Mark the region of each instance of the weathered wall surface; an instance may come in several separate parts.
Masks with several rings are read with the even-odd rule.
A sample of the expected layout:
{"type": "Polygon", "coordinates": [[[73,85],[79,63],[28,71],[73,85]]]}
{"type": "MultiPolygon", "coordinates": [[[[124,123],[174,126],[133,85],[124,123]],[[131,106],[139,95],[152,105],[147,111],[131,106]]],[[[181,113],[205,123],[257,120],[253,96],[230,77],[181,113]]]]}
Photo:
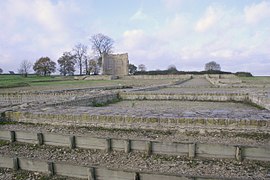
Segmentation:
{"type": "Polygon", "coordinates": [[[270,110],[270,98],[269,98],[265,96],[260,96],[256,94],[253,94],[249,95],[249,100],[253,103],[258,105],[266,109],[270,110]]]}
{"type": "Polygon", "coordinates": [[[54,104],[67,101],[71,101],[90,98],[94,95],[95,96],[99,96],[96,94],[96,90],[111,90],[124,88],[124,86],[110,86],[106,87],[87,88],[83,89],[75,89],[59,91],[44,92],[36,93],[0,93],[0,105],[10,105],[26,103],[32,102],[36,102],[40,103],[49,102],[49,104],[54,104]]]}
{"type": "Polygon", "coordinates": [[[88,114],[73,115],[71,114],[39,114],[35,113],[23,112],[18,112],[6,111],[4,114],[7,120],[19,122],[33,123],[44,124],[59,125],[74,126],[72,125],[81,126],[89,126],[87,127],[96,126],[110,128],[120,128],[124,129],[137,128],[145,129],[168,130],[181,130],[187,128],[194,128],[213,129],[241,129],[259,131],[269,131],[270,124],[269,120],[241,119],[231,119],[227,118],[222,119],[214,118],[187,118],[181,117],[177,118],[147,117],[125,116],[94,115],[88,114]]]}
{"type": "Polygon", "coordinates": [[[191,75],[134,75],[130,76],[126,76],[122,78],[125,79],[130,80],[135,79],[181,79],[179,80],[184,79],[189,79],[193,76],[191,75]]]}
{"type": "Polygon", "coordinates": [[[80,98],[74,100],[66,101],[58,103],[51,104],[51,105],[56,106],[60,105],[73,106],[94,106],[98,104],[102,104],[105,103],[105,104],[110,102],[117,101],[119,99],[118,94],[114,93],[112,93],[110,94],[100,95],[92,97],[88,97],[80,98]]]}
{"type": "Polygon", "coordinates": [[[248,100],[248,94],[246,93],[201,93],[187,94],[189,93],[181,94],[174,94],[160,93],[150,92],[152,93],[136,92],[131,92],[129,93],[119,93],[120,97],[124,100],[171,100],[200,101],[212,101],[223,102],[232,101],[243,102],[247,100],[248,100]]]}
{"type": "Polygon", "coordinates": [[[77,80],[112,80],[113,78],[113,76],[109,75],[90,75],[86,76],[75,76],[74,79],[77,80]]]}
{"type": "Polygon", "coordinates": [[[128,70],[129,61],[128,60],[128,54],[126,53],[124,54],[103,54],[102,57],[102,74],[105,75],[122,76],[127,76],[129,71],[128,70]]]}
{"type": "Polygon", "coordinates": [[[241,80],[236,76],[231,74],[225,75],[217,75],[213,74],[215,75],[208,74],[210,75],[205,75],[205,78],[214,85],[221,87],[226,86],[232,86],[239,85],[237,86],[241,85],[242,81],[243,80],[241,80]]]}

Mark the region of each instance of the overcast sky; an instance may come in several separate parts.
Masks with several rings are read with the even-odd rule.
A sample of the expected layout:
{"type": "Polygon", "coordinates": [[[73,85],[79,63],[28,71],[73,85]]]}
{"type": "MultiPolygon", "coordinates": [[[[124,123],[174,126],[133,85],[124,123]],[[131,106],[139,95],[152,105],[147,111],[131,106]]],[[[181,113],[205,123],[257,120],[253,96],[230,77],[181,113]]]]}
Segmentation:
{"type": "Polygon", "coordinates": [[[270,0],[0,0],[0,67],[6,72],[11,70],[17,71],[22,60],[26,59],[34,62],[42,56],[47,56],[56,62],[63,52],[71,50],[79,42],[91,47],[89,39],[93,34],[102,33],[111,37],[115,42],[114,49],[115,53],[127,52],[131,63],[136,65],[145,64],[148,70],[165,69],[170,65],[174,64],[178,70],[203,70],[204,64],[210,61],[215,61],[221,65],[223,71],[248,71],[256,75],[270,75],[270,0]]]}

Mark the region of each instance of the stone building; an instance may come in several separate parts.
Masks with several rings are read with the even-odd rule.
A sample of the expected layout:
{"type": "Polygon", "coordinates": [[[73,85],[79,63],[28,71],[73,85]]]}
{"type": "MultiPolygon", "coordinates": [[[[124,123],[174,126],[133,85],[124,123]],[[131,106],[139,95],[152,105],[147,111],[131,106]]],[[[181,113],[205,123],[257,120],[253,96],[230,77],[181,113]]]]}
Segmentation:
{"type": "Polygon", "coordinates": [[[120,76],[124,76],[128,75],[128,68],[129,62],[128,57],[128,53],[123,53],[125,54],[103,54],[102,57],[102,74],[105,75],[120,76]]]}

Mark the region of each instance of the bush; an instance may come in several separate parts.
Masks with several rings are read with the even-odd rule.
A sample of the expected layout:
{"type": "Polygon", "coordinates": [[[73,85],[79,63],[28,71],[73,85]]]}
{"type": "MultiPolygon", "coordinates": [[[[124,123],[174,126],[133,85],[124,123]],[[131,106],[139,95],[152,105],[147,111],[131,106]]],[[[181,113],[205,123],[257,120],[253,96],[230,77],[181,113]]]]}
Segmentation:
{"type": "Polygon", "coordinates": [[[253,77],[253,75],[249,72],[236,72],[235,75],[241,77],[253,77]]]}

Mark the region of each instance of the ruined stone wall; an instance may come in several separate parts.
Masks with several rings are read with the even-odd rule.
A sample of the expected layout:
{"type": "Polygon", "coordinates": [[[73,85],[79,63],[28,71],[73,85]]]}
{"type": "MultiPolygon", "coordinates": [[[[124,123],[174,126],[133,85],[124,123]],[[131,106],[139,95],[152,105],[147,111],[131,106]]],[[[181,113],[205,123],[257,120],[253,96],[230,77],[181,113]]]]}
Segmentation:
{"type": "Polygon", "coordinates": [[[156,80],[163,79],[189,79],[193,76],[191,75],[134,75],[130,76],[126,76],[122,78],[125,79],[130,80],[135,79],[158,79],[156,80]]]}
{"type": "Polygon", "coordinates": [[[102,74],[105,75],[121,76],[125,76],[128,75],[128,65],[129,63],[128,58],[128,54],[126,53],[124,54],[103,54],[102,57],[102,74]]]}
{"type": "Polygon", "coordinates": [[[227,86],[240,85],[242,82],[243,81],[236,76],[231,74],[219,75],[213,74],[215,75],[208,74],[210,75],[205,75],[205,78],[214,85],[219,86],[227,86]]]}
{"type": "Polygon", "coordinates": [[[44,124],[73,126],[74,125],[84,127],[88,127],[95,126],[109,128],[117,128],[128,129],[139,128],[144,129],[167,130],[176,130],[180,131],[181,129],[194,128],[194,127],[199,128],[215,130],[216,129],[243,129],[253,131],[253,130],[257,131],[258,130],[262,132],[265,131],[269,131],[270,121],[266,120],[243,119],[237,118],[233,119],[225,118],[220,119],[218,118],[201,118],[197,117],[191,118],[182,117],[176,118],[146,117],[127,116],[115,115],[94,115],[86,113],[82,114],[54,114],[38,113],[6,111],[3,114],[7,121],[8,120],[18,122],[44,124]]]}

